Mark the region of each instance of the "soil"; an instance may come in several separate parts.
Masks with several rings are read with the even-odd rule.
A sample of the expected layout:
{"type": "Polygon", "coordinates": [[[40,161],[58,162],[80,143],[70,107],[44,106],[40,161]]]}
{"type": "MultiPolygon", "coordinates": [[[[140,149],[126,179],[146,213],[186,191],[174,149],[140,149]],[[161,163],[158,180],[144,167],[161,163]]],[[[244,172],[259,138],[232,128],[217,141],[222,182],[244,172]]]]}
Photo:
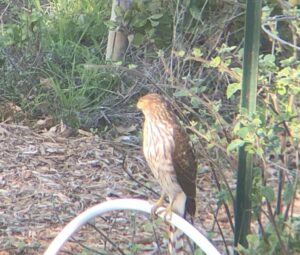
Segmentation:
{"type": "MultiPolygon", "coordinates": [[[[154,201],[159,197],[160,190],[145,162],[139,143],[130,143],[123,135],[116,139],[104,139],[87,132],[80,132],[75,136],[66,136],[61,133],[50,132],[46,129],[41,130],[13,124],[5,124],[1,123],[0,129],[0,254],[42,254],[50,243],[69,221],[88,208],[94,205],[110,199],[127,198],[136,198],[154,201]]],[[[138,212],[128,211],[121,211],[107,214],[100,216],[79,230],[64,246],[60,254],[166,254],[166,233],[168,226],[162,221],[154,220],[147,215],[138,212]]],[[[223,245],[214,220],[215,204],[210,173],[207,171],[198,175],[197,213],[194,224],[203,234],[209,232],[213,242],[221,249],[223,245]]],[[[221,213],[219,210],[219,221],[225,233],[231,233],[226,217],[220,217],[221,213]]]]}

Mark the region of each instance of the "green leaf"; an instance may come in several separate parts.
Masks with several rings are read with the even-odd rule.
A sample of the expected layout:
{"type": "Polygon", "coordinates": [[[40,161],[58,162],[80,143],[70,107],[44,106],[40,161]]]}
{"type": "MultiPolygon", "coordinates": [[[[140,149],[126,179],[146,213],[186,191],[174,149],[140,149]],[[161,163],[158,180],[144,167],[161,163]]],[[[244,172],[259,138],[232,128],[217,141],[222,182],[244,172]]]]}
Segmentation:
{"type": "Polygon", "coordinates": [[[141,14],[137,15],[135,15],[132,20],[130,24],[132,27],[139,28],[143,27],[147,23],[147,19],[141,14]]]}
{"type": "Polygon", "coordinates": [[[194,97],[191,98],[191,103],[194,109],[195,108],[199,108],[200,106],[200,104],[198,98],[194,97]]]}
{"type": "Polygon", "coordinates": [[[265,55],[263,59],[264,59],[265,62],[269,64],[273,64],[275,61],[275,56],[271,54],[266,54],[268,55],[265,55]]]}
{"type": "Polygon", "coordinates": [[[181,89],[179,90],[174,93],[175,97],[183,97],[191,95],[190,94],[189,90],[187,89],[181,89]]]}
{"type": "Polygon", "coordinates": [[[127,25],[129,23],[133,14],[131,10],[126,10],[126,11],[123,18],[127,25]]]}
{"type": "Polygon", "coordinates": [[[223,53],[227,53],[231,52],[237,48],[237,46],[231,46],[231,47],[223,43],[219,49],[217,49],[218,53],[222,54],[223,53]]]}
{"type": "Polygon", "coordinates": [[[294,186],[290,183],[289,182],[286,186],[285,190],[283,194],[283,198],[286,205],[288,205],[292,200],[294,192],[293,187],[294,186]]]}
{"type": "Polygon", "coordinates": [[[157,14],[155,14],[149,17],[149,19],[159,19],[164,16],[163,15],[162,13],[161,13],[157,14]]]}
{"type": "Polygon", "coordinates": [[[191,16],[195,19],[199,21],[201,21],[202,15],[201,9],[200,9],[196,6],[191,4],[190,8],[189,9],[191,16]]]}
{"type": "Polygon", "coordinates": [[[242,76],[242,72],[243,72],[241,68],[232,68],[231,70],[235,72],[241,79],[242,76]]]}
{"type": "Polygon", "coordinates": [[[267,186],[263,186],[261,189],[261,193],[263,197],[264,196],[269,202],[272,202],[273,201],[275,196],[274,193],[273,189],[271,187],[267,186]]]}
{"type": "Polygon", "coordinates": [[[291,58],[281,60],[280,62],[281,66],[286,67],[290,67],[295,61],[295,60],[294,56],[289,57],[291,58]]]}
{"type": "Polygon", "coordinates": [[[115,6],[115,7],[114,11],[116,16],[119,17],[123,17],[125,13],[124,9],[120,6],[115,6]]]}
{"type": "Polygon", "coordinates": [[[277,77],[289,77],[291,73],[291,68],[289,67],[285,67],[287,68],[284,68],[277,73],[277,77]]]}
{"type": "Polygon", "coordinates": [[[151,20],[150,19],[151,26],[154,27],[155,27],[159,25],[159,21],[151,20]]]}
{"type": "Polygon", "coordinates": [[[236,139],[234,140],[228,145],[227,149],[227,153],[229,153],[231,151],[243,146],[245,143],[246,142],[240,139],[236,139]]]}
{"type": "Polygon", "coordinates": [[[193,48],[192,55],[196,57],[200,57],[204,54],[202,53],[200,48],[193,48]]]}
{"type": "Polygon", "coordinates": [[[231,199],[230,192],[227,190],[221,190],[217,195],[217,204],[219,208],[224,202],[229,202],[231,199]]]}
{"type": "Polygon", "coordinates": [[[255,124],[255,126],[259,126],[263,123],[262,122],[259,118],[254,118],[253,120],[253,124],[255,124]]]}
{"type": "Polygon", "coordinates": [[[117,22],[110,20],[109,20],[105,22],[105,24],[108,28],[109,30],[114,31],[116,30],[118,26],[117,22]]]}
{"type": "Polygon", "coordinates": [[[181,57],[181,58],[184,57],[185,53],[185,51],[181,50],[182,51],[177,51],[175,52],[176,56],[181,57]]]}
{"type": "Polygon", "coordinates": [[[264,150],[263,149],[259,147],[259,148],[256,149],[256,154],[260,156],[262,156],[264,152],[264,150]]]}
{"type": "Polygon", "coordinates": [[[238,130],[237,131],[237,135],[238,133],[239,137],[244,138],[242,139],[246,138],[247,134],[248,136],[249,131],[249,127],[243,127],[238,130]]]}
{"type": "Polygon", "coordinates": [[[228,99],[235,93],[240,90],[241,90],[241,84],[239,83],[232,83],[228,85],[226,93],[228,99]]]}
{"type": "Polygon", "coordinates": [[[129,70],[137,69],[137,65],[133,64],[129,64],[128,67],[129,70]]]}
{"type": "Polygon", "coordinates": [[[286,88],[283,86],[281,86],[277,88],[277,91],[279,95],[285,95],[286,93],[286,88]]]}
{"type": "Polygon", "coordinates": [[[210,61],[209,66],[211,67],[215,67],[219,66],[219,65],[221,62],[221,58],[218,56],[214,58],[210,61]]]}
{"type": "Polygon", "coordinates": [[[296,95],[300,93],[300,89],[299,85],[293,86],[294,85],[290,85],[290,89],[292,90],[292,95],[296,95]]]}
{"type": "Polygon", "coordinates": [[[247,239],[249,243],[257,243],[259,241],[259,237],[256,235],[249,234],[248,236],[247,234],[247,239]]]}
{"type": "Polygon", "coordinates": [[[194,253],[196,255],[204,255],[204,252],[199,248],[197,248],[194,253]]]}
{"type": "Polygon", "coordinates": [[[207,146],[208,149],[211,149],[215,147],[215,144],[211,143],[208,143],[207,146]]]}
{"type": "Polygon", "coordinates": [[[144,37],[145,37],[144,35],[140,33],[136,33],[134,36],[133,41],[132,40],[133,45],[138,46],[140,46],[144,41],[144,37]]]}

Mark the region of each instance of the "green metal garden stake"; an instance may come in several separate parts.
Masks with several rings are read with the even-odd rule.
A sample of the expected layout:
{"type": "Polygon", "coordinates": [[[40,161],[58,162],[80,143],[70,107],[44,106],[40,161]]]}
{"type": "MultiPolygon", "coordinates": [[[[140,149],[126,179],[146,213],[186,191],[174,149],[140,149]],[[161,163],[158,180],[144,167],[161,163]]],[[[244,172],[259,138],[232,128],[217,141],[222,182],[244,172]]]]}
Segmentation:
{"type": "MultiPolygon", "coordinates": [[[[247,0],[245,35],[244,57],[243,62],[243,73],[241,97],[241,110],[245,111],[250,118],[252,117],[255,112],[256,106],[257,80],[260,37],[261,25],[261,12],[262,0],[247,0]]],[[[253,159],[253,154],[248,153],[245,149],[247,145],[247,144],[241,147],[240,146],[238,160],[238,169],[237,184],[235,206],[235,225],[234,242],[236,247],[239,243],[246,248],[248,246],[246,236],[249,234],[251,218],[251,199],[252,181],[253,159]]]]}

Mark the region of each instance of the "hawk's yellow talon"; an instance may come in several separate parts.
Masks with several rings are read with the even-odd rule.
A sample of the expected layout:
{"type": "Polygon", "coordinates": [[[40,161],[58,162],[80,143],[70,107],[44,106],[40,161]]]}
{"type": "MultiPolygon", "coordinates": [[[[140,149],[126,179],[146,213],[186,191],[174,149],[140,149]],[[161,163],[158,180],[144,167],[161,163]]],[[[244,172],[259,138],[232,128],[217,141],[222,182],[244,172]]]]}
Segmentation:
{"type": "Polygon", "coordinates": [[[167,221],[171,221],[172,217],[172,206],[170,206],[172,205],[168,206],[164,212],[164,220],[167,221]]]}
{"type": "Polygon", "coordinates": [[[157,216],[157,209],[163,205],[164,199],[164,194],[161,195],[161,196],[156,202],[153,206],[151,210],[151,215],[153,216],[157,216]]]}

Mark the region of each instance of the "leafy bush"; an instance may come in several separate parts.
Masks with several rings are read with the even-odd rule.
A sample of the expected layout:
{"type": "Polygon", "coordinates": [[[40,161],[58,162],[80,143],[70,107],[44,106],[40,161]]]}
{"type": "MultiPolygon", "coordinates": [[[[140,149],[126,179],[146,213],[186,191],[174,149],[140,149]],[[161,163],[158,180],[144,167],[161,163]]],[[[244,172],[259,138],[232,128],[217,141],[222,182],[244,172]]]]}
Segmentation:
{"type": "MultiPolygon", "coordinates": [[[[200,139],[207,144],[206,148],[201,150],[202,155],[207,164],[211,166],[219,191],[217,207],[226,207],[229,224],[231,216],[227,205],[235,201],[229,184],[228,175],[235,178],[235,174],[229,169],[236,169],[236,150],[245,144],[248,151],[255,155],[256,172],[253,193],[253,217],[257,222],[252,235],[249,235],[249,249],[238,247],[241,254],[265,253],[270,254],[295,254],[299,249],[295,244],[299,235],[297,213],[293,214],[292,208],[295,203],[295,197],[299,195],[299,180],[297,172],[299,171],[299,93],[300,63],[297,57],[297,51],[290,48],[284,48],[274,41],[268,47],[265,44],[260,57],[258,104],[256,114],[249,118],[242,112],[238,114],[239,93],[241,86],[241,53],[243,49],[239,46],[229,45],[221,40],[213,50],[211,45],[206,44],[196,47],[192,44],[188,45],[181,37],[174,37],[173,50],[170,57],[164,57],[168,54],[160,53],[161,65],[167,74],[166,83],[172,84],[168,88],[181,102],[193,120],[188,128],[193,132],[194,140],[200,139]],[[279,178],[277,182],[270,181],[271,177],[279,178]]],[[[299,21],[291,22],[280,26],[279,34],[287,39],[292,39],[296,40],[299,29],[299,21]]],[[[280,6],[273,4],[264,8],[265,19],[277,12],[280,6]]],[[[299,11],[296,7],[285,11],[292,13],[295,17],[299,16],[299,11]]],[[[191,41],[195,44],[199,43],[199,30],[191,41]]]]}
{"type": "Polygon", "coordinates": [[[42,6],[40,1],[30,1],[26,11],[15,13],[17,22],[5,24],[1,38],[3,65],[4,74],[0,81],[0,89],[5,93],[5,97],[0,100],[16,101],[27,112],[34,116],[41,115],[47,115],[54,112],[58,118],[62,118],[70,124],[80,123],[79,115],[85,111],[88,105],[90,109],[97,107],[105,95],[117,85],[118,79],[106,71],[97,72],[83,69],[84,64],[103,64],[104,49],[107,31],[104,21],[108,18],[110,7],[107,1],[76,1],[58,0],[49,2],[46,6],[42,6]]]}

